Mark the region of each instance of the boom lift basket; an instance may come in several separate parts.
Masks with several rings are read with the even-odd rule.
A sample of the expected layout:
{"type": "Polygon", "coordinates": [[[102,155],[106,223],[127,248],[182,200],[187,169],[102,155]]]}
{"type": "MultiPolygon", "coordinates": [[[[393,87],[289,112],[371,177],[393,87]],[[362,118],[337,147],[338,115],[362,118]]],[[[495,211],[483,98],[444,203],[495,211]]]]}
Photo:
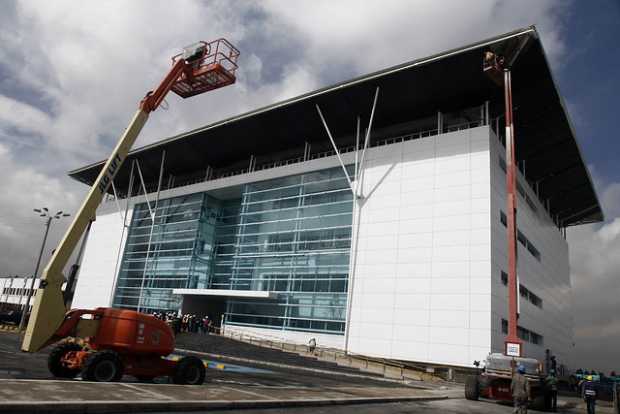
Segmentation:
{"type": "Polygon", "coordinates": [[[170,89],[183,98],[189,97],[235,83],[236,78],[237,60],[240,52],[227,40],[222,38],[207,43],[202,41],[185,48],[183,53],[176,55],[172,59],[173,66],[179,59],[185,59],[188,67],[176,80],[170,89]]]}

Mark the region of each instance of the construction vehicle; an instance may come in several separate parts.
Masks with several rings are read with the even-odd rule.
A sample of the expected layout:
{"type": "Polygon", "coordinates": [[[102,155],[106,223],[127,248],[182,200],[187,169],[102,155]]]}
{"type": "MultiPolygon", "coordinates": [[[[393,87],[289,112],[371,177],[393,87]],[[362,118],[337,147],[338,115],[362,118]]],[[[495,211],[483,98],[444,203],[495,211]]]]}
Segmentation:
{"type": "Polygon", "coordinates": [[[532,358],[510,357],[497,352],[488,355],[483,364],[483,368],[475,375],[470,375],[466,378],[465,387],[465,397],[469,400],[476,400],[482,398],[513,403],[511,384],[514,369],[516,365],[522,365],[525,369],[525,376],[530,384],[530,391],[529,400],[533,408],[539,410],[549,409],[551,401],[550,390],[545,381],[541,365],[538,360],[532,358]]]}
{"type": "Polygon", "coordinates": [[[103,308],[91,310],[75,309],[67,312],[66,306],[77,269],[73,265],[64,294],[61,289],[65,279],[62,272],[80,239],[95,218],[96,209],[107,191],[151,113],[159,107],[168,92],[172,91],[184,98],[233,84],[236,80],[237,60],[240,52],[224,38],[209,42],[199,42],[183,49],[183,53],[172,57],[172,67],[159,86],[143,98],[137,111],[102,169],[64,236],[42,274],[22,346],[23,351],[36,352],[49,345],[61,341],[50,353],[48,361],[49,369],[55,377],[71,378],[81,373],[84,379],[95,381],[116,381],[126,374],[145,381],[159,376],[169,376],[177,384],[201,384],[205,376],[204,362],[195,357],[187,356],[177,361],[166,359],[174,349],[174,335],[169,326],[155,317],[130,310],[103,308]]]}
{"type": "Polygon", "coordinates": [[[513,116],[512,66],[521,52],[528,46],[529,37],[515,40],[502,50],[489,50],[484,53],[482,69],[492,82],[504,88],[505,114],[505,124],[507,219],[508,305],[508,319],[507,334],[504,341],[504,353],[493,353],[488,356],[483,370],[476,375],[467,377],[465,387],[465,398],[476,401],[480,397],[501,401],[513,401],[510,387],[515,368],[519,364],[524,365],[531,390],[529,400],[537,409],[549,409],[550,400],[550,391],[546,385],[542,363],[535,359],[523,357],[523,343],[518,334],[519,302],[517,275],[517,211],[516,180],[517,173],[513,116]]]}

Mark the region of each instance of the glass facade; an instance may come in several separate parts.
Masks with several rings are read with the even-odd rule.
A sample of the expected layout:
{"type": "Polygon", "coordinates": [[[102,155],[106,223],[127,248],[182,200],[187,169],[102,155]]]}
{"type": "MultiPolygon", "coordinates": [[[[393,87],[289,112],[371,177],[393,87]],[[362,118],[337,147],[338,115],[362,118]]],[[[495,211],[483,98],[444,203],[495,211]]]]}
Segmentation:
{"type": "Polygon", "coordinates": [[[342,333],[344,328],[352,217],[352,195],[341,168],[326,170],[249,184],[240,189],[238,199],[218,200],[208,194],[196,194],[164,200],[157,209],[150,249],[146,249],[152,224],[146,204],[136,206],[118,280],[114,305],[149,310],[177,310],[181,299],[171,294],[173,288],[201,288],[268,291],[277,293],[276,299],[245,299],[231,298],[227,300],[225,319],[227,324],[267,327],[281,329],[342,333]]]}
{"type": "Polygon", "coordinates": [[[202,215],[206,197],[202,194],[193,194],[160,201],[155,213],[155,219],[153,224],[147,203],[137,204],[135,207],[120,268],[113,302],[113,306],[138,309],[144,311],[178,309],[181,299],[172,295],[172,289],[187,287],[190,276],[195,273],[194,269],[201,264],[201,256],[196,254],[202,215]]]}

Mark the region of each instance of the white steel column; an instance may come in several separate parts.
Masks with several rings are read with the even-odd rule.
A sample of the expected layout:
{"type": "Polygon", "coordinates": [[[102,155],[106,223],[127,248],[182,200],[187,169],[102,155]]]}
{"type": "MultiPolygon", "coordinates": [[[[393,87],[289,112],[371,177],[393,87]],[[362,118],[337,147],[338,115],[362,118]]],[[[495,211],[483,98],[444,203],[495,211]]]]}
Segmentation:
{"type": "MultiPolygon", "coordinates": [[[[370,117],[365,139],[364,147],[359,166],[357,164],[357,156],[358,146],[356,146],[356,168],[355,177],[356,183],[353,196],[353,205],[351,233],[350,262],[349,260],[349,276],[347,280],[347,300],[345,318],[345,328],[344,349],[345,353],[349,353],[349,344],[351,317],[355,279],[355,272],[357,261],[357,256],[360,212],[363,196],[359,191],[362,173],[364,167],[365,155],[369,142],[377,102],[379,93],[379,87],[377,87],[374,98],[370,117]]],[[[360,119],[358,116],[356,128],[356,142],[359,142],[360,132],[360,119]]]]}
{"type": "MultiPolygon", "coordinates": [[[[162,156],[158,181],[158,186],[156,198],[154,206],[154,210],[150,210],[150,206],[149,208],[151,216],[151,226],[149,236],[145,261],[138,302],[137,311],[140,312],[142,307],[142,301],[147,269],[155,222],[160,193],[165,159],[165,151],[162,151],[162,156]]],[[[142,180],[143,187],[145,192],[145,197],[147,200],[148,205],[148,199],[146,191],[146,187],[144,185],[144,181],[138,165],[138,171],[142,180]]]]}

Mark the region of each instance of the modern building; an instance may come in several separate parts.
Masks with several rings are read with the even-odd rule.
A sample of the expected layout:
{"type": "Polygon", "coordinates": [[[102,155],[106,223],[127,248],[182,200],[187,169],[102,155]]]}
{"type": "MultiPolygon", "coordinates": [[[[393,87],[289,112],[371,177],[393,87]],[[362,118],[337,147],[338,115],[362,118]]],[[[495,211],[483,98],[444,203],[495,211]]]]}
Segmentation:
{"type": "MultiPolygon", "coordinates": [[[[24,308],[23,307],[30,293],[32,295],[28,305],[30,306],[34,305],[34,296],[31,291],[33,283],[32,279],[29,277],[7,276],[0,276],[0,310],[12,310],[24,308]]],[[[35,291],[39,286],[39,279],[34,279],[34,287],[35,291]]]]}
{"type": "MultiPolygon", "coordinates": [[[[535,27],[527,28],[377,72],[209,125],[132,151],[100,208],[86,245],[72,307],[114,306],[149,311],[177,310],[209,315],[230,329],[302,343],[314,337],[319,345],[343,348],[352,353],[402,360],[468,366],[492,352],[502,352],[507,322],[507,253],[503,90],[482,71],[485,51],[517,56],[512,69],[518,175],[518,273],[520,288],[519,334],[525,342],[524,354],[542,359],[547,348],[565,365],[571,366],[573,340],[571,288],[566,227],[603,220],[601,208],[535,27]],[[325,118],[339,152],[335,151],[316,107],[325,118]]],[[[70,176],[91,186],[104,161],[69,172],[70,176]]]]}

